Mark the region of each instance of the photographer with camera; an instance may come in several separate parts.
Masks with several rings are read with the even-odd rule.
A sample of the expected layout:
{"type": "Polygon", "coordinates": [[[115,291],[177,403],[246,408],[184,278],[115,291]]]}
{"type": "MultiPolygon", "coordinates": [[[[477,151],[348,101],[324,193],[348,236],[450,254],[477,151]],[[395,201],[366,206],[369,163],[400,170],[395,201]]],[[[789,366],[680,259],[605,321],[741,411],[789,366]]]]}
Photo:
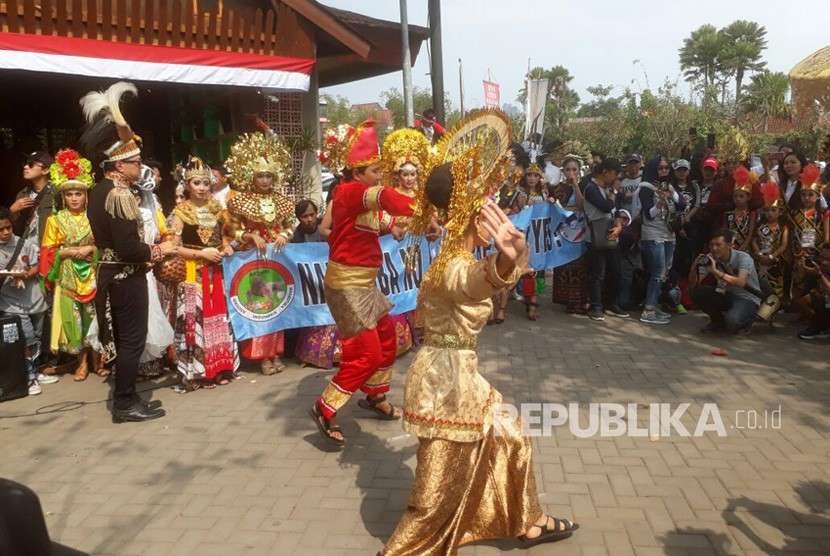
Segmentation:
{"type": "Polygon", "coordinates": [[[702,332],[748,333],[756,316],[762,297],[759,279],[752,257],[747,253],[732,248],[733,234],[727,229],[714,231],[709,242],[710,253],[699,255],[692,267],[689,277],[692,298],[695,305],[710,317],[710,322],[702,332]]]}
{"type": "Polygon", "coordinates": [[[804,259],[805,272],[816,280],[815,286],[809,294],[812,307],[814,312],[807,328],[798,333],[798,338],[805,341],[830,338],[830,245],[825,245],[821,251],[817,265],[812,259],[804,259]]]}
{"type": "Polygon", "coordinates": [[[638,192],[640,204],[642,208],[642,222],[640,248],[645,269],[648,276],[645,305],[639,321],[649,324],[668,324],[671,318],[669,314],[662,311],[658,308],[660,294],[672,264],[676,241],[676,234],[685,205],[685,198],[677,193],[670,183],[670,162],[664,157],[658,157],[657,174],[654,184],[645,181],[641,182],[638,192]]]}

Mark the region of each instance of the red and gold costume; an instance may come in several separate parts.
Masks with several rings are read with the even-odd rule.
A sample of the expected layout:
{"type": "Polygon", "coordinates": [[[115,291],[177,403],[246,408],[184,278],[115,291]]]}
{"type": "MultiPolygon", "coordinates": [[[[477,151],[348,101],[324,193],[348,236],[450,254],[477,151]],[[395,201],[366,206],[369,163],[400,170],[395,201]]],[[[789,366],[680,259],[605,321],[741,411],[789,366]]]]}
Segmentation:
{"type": "MultiPolygon", "coordinates": [[[[382,220],[413,215],[413,200],[385,186],[371,186],[356,180],[338,184],[332,203],[332,231],[329,237],[330,257],[325,278],[325,294],[330,310],[341,335],[342,351],[340,369],[327,386],[318,401],[318,408],[326,419],[331,419],[359,388],[368,395],[378,396],[388,392],[392,367],[396,354],[396,338],[394,324],[388,314],[392,305],[377,288],[376,277],[382,262],[382,255],[378,238],[382,220]],[[391,215],[385,219],[383,211],[391,215]]],[[[376,132],[372,122],[368,121],[358,127],[352,138],[347,163],[349,168],[367,167],[380,161],[376,132]]]]}
{"type": "MultiPolygon", "coordinates": [[[[280,187],[286,177],[286,169],[290,167],[290,153],[275,137],[258,133],[244,134],[232,148],[232,153],[226,164],[234,176],[233,189],[227,203],[227,210],[229,217],[226,233],[238,250],[248,250],[256,247],[249,234],[256,234],[268,243],[273,243],[281,238],[288,242],[293,235],[294,223],[294,207],[291,201],[275,191],[258,191],[254,183],[256,177],[263,174],[273,176],[273,188],[280,187]]],[[[246,359],[263,361],[263,373],[281,369],[269,369],[271,360],[277,359],[284,353],[284,333],[280,331],[240,342],[241,353],[246,359]]]]}

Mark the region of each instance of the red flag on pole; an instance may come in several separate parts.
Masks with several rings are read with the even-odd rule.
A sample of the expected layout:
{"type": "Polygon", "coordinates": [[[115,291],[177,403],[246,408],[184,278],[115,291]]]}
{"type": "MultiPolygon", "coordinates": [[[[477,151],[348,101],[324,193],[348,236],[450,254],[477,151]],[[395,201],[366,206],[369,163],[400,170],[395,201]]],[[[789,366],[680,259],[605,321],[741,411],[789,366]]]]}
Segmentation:
{"type": "Polygon", "coordinates": [[[483,81],[484,93],[484,103],[486,108],[499,108],[500,104],[500,91],[498,83],[485,80],[483,81]]]}

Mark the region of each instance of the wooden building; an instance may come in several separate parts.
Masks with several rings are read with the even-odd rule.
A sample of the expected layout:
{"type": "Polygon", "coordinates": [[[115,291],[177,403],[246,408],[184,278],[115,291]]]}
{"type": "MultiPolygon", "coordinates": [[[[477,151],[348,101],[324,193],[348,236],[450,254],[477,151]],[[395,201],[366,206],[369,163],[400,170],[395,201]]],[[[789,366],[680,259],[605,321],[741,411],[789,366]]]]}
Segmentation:
{"type": "MultiPolygon", "coordinates": [[[[78,100],[86,91],[105,87],[118,79],[137,83],[140,97],[124,106],[129,120],[145,141],[145,157],[158,159],[167,169],[190,153],[201,155],[211,164],[223,161],[236,135],[252,129],[257,117],[264,121],[295,148],[295,170],[319,188],[319,170],[314,153],[303,150],[317,145],[319,88],[400,70],[401,63],[400,24],[328,7],[313,0],[0,0],[0,202],[6,202],[22,184],[19,172],[26,153],[42,148],[54,153],[60,147],[74,145],[83,122],[78,100]]],[[[409,25],[413,60],[428,32],[426,28],[409,25]]]]}

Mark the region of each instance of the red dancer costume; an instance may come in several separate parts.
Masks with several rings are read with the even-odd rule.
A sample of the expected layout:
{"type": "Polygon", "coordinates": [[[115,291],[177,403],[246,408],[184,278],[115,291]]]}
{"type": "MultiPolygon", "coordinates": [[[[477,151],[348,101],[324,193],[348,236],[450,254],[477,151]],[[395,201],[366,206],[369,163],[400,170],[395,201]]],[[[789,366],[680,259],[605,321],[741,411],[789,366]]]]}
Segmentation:
{"type": "Polygon", "coordinates": [[[313,409],[314,418],[326,438],[342,445],[342,441],[329,434],[340,429],[328,423],[359,388],[370,397],[361,401],[361,407],[373,409],[384,418],[399,418],[393,407],[390,414],[378,408],[389,388],[392,367],[396,354],[396,336],[393,322],[388,315],[392,305],[377,288],[376,279],[382,258],[378,236],[381,231],[382,211],[393,217],[413,215],[413,199],[378,184],[380,158],[374,122],[366,121],[352,135],[346,166],[359,174],[359,179],[340,183],[335,190],[332,206],[332,231],[329,237],[330,257],[325,278],[326,300],[341,335],[342,349],[340,369],[327,386],[313,409]]]}

